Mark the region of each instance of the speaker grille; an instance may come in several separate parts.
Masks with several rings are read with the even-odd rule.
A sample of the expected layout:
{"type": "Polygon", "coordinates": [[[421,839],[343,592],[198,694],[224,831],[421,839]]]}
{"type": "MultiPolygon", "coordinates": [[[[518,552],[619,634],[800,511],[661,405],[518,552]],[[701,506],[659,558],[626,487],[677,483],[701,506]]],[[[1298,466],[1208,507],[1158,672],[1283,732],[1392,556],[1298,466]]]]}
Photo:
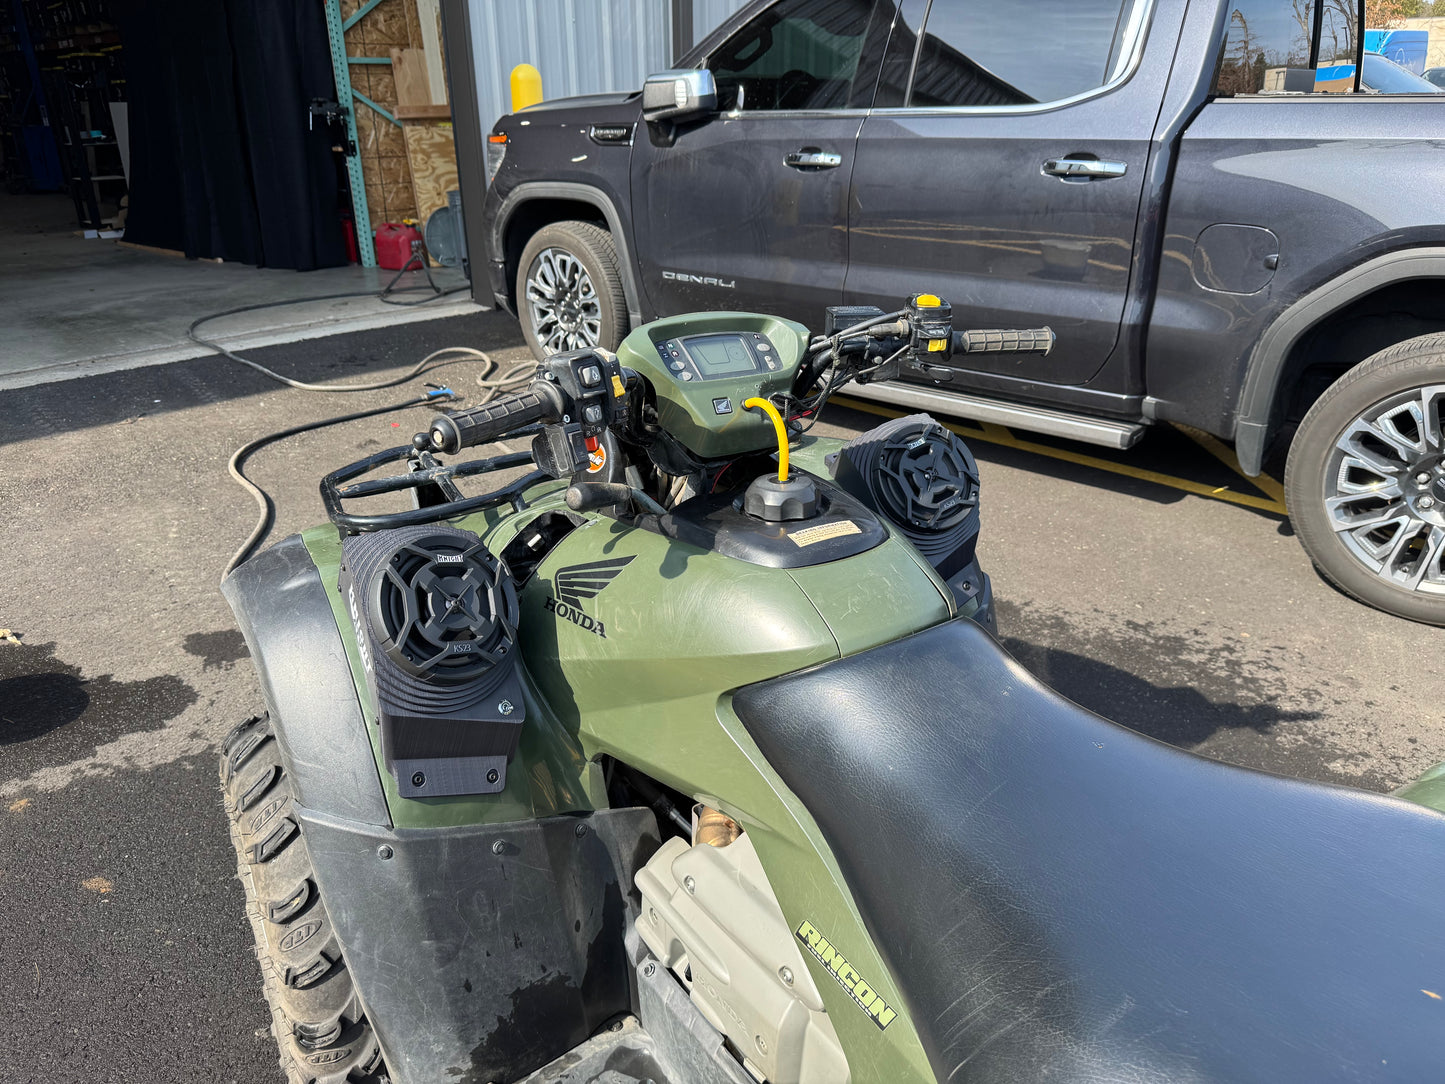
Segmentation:
{"type": "Polygon", "coordinates": [[[841,451],[835,470],[837,481],[893,523],[936,568],[953,570],[972,561],[978,530],[979,481],[976,461],[963,441],[925,413],[892,420],[858,437],[841,451]]]}
{"type": "Polygon", "coordinates": [[[422,526],[350,537],[345,544],[347,578],[358,635],[370,642],[363,645],[380,693],[405,709],[433,714],[466,708],[491,692],[510,671],[511,653],[515,650],[518,607],[516,588],[508,571],[473,534],[448,527],[422,526]]]}
{"type": "Polygon", "coordinates": [[[454,685],[474,680],[500,662],[514,641],[518,602],[510,579],[501,574],[499,562],[478,542],[434,532],[398,546],[371,582],[372,601],[369,616],[373,632],[386,654],[403,670],[427,681],[454,685]]]}
{"type": "Polygon", "coordinates": [[[885,513],[897,520],[923,531],[944,532],[960,523],[977,507],[978,481],[976,467],[968,450],[952,433],[938,425],[918,432],[911,426],[884,444],[878,453],[874,474],[874,484],[885,513]]]}

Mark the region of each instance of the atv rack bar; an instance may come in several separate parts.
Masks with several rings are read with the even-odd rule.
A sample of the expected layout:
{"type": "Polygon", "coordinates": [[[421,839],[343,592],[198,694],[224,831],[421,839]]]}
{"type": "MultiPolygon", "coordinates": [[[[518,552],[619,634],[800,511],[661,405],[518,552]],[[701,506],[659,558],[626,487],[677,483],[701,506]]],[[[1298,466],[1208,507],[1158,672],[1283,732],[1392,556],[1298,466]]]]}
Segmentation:
{"type": "Polygon", "coordinates": [[[426,524],[511,502],[519,511],[526,506],[520,495],[529,487],[550,477],[544,471],[533,471],[498,490],[477,496],[429,503],[421,495],[430,487],[448,497],[459,494],[451,479],[513,468],[535,462],[530,450],[452,465],[441,465],[428,453],[417,453],[412,444],[382,451],[328,473],[320,483],[321,497],[330,522],[350,534],[426,524]],[[420,507],[405,512],[368,514],[346,512],[342,501],[404,490],[415,490],[420,507]],[[342,485],[383,465],[406,460],[416,460],[420,468],[411,472],[342,485]]]}

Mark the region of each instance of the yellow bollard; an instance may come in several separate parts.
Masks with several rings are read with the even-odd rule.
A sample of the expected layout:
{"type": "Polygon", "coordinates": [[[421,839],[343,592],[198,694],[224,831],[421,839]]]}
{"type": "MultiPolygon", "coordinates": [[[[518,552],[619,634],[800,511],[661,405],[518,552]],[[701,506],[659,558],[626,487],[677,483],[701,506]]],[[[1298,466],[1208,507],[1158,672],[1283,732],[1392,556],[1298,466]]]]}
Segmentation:
{"type": "Polygon", "coordinates": [[[537,68],[532,65],[523,63],[513,68],[510,75],[511,101],[512,112],[517,112],[542,101],[543,93],[541,75],[537,68]]]}

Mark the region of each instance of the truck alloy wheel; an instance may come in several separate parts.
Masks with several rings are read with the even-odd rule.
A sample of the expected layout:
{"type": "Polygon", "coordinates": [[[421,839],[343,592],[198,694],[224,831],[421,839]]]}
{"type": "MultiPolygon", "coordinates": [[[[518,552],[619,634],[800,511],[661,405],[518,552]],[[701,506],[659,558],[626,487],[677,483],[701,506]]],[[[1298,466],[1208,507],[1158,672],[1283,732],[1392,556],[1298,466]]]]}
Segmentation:
{"type": "Polygon", "coordinates": [[[1348,594],[1394,615],[1445,626],[1445,426],[1445,335],[1434,334],[1410,340],[1377,353],[1334,383],[1306,415],[1291,447],[1286,475],[1287,503],[1300,540],[1323,574],[1348,594]]]}
{"type": "Polygon", "coordinates": [[[517,310],[528,344],[539,359],[564,351],[596,347],[615,349],[626,332],[627,310],[612,236],[593,224],[575,221],[553,223],[534,234],[521,255],[516,290],[517,310]]]}

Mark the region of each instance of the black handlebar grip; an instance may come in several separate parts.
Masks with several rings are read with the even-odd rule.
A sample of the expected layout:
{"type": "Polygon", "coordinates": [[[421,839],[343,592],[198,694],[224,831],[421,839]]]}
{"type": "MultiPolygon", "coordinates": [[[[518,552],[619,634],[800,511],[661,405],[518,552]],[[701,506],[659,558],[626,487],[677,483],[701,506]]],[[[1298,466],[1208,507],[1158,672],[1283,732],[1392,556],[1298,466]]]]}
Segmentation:
{"type": "Polygon", "coordinates": [[[430,429],[430,443],[433,450],[449,454],[494,440],[511,431],[548,418],[551,405],[533,390],[518,394],[509,395],[479,406],[437,415],[433,418],[430,429]]]}
{"type": "Polygon", "coordinates": [[[1056,334],[1048,327],[1034,329],[1014,330],[1001,330],[991,329],[962,331],[954,334],[954,351],[960,353],[1025,353],[1047,355],[1055,345],[1056,334]]]}

